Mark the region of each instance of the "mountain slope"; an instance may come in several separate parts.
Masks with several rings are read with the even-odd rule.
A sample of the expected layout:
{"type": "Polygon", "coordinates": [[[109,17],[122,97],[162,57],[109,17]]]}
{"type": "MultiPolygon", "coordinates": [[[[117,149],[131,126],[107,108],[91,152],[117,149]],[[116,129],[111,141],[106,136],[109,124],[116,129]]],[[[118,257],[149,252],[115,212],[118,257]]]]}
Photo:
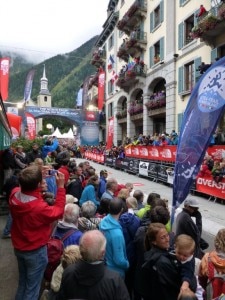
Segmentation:
{"type": "Polygon", "coordinates": [[[93,48],[98,37],[95,36],[75,50],[64,55],[58,55],[42,62],[42,63],[33,66],[22,64],[20,68],[23,71],[18,72],[18,63],[17,66],[17,70],[14,69],[14,63],[10,69],[9,96],[8,102],[9,101],[15,102],[23,99],[24,88],[26,77],[30,69],[34,68],[35,72],[31,97],[34,101],[36,100],[40,90],[40,80],[43,74],[43,67],[45,64],[46,76],[48,79],[48,88],[51,93],[53,106],[62,107],[68,107],[73,108],[75,103],[77,93],[81,84],[86,76],[93,74],[97,70],[90,63],[92,52],[93,54],[93,48]]]}

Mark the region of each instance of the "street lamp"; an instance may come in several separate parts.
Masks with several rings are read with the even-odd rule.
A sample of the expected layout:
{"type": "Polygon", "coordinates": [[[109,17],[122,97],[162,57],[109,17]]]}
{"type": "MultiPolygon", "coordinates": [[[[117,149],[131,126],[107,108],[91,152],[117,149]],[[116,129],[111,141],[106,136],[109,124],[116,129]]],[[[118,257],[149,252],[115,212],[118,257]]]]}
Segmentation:
{"type": "Polygon", "coordinates": [[[46,125],[46,127],[49,131],[50,129],[51,134],[52,133],[53,125],[49,123],[46,125]]]}

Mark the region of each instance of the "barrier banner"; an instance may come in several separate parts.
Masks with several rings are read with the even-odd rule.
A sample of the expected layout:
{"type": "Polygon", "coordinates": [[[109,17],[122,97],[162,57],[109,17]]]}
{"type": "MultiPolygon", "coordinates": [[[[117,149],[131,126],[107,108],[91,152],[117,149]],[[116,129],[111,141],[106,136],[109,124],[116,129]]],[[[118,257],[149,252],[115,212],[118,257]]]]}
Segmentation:
{"type": "Polygon", "coordinates": [[[148,177],[155,179],[157,179],[158,175],[158,165],[155,163],[149,163],[148,173],[148,177]]]}
{"type": "Polygon", "coordinates": [[[165,182],[168,182],[168,178],[167,169],[171,168],[170,167],[165,165],[158,165],[158,180],[165,182]]]}
{"type": "Polygon", "coordinates": [[[106,155],[105,162],[106,165],[114,167],[116,164],[116,158],[112,157],[107,157],[106,155]]]}
{"type": "Polygon", "coordinates": [[[116,168],[123,170],[124,170],[128,171],[129,169],[129,163],[128,159],[124,158],[117,158],[116,161],[116,168]]]}
{"type": "Polygon", "coordinates": [[[176,146],[145,146],[139,145],[135,146],[131,145],[125,147],[125,155],[128,157],[132,157],[140,159],[157,160],[163,161],[174,162],[175,161],[176,153],[176,146]]]}
{"type": "Polygon", "coordinates": [[[221,182],[217,183],[214,181],[212,177],[197,177],[196,184],[196,190],[205,194],[219,198],[224,199],[225,199],[225,182],[224,178],[221,182]]]}
{"type": "Polygon", "coordinates": [[[139,166],[139,175],[142,175],[148,177],[148,173],[149,163],[150,162],[140,161],[139,166]]]}
{"type": "Polygon", "coordinates": [[[128,170],[129,172],[134,174],[138,174],[139,170],[139,160],[133,159],[125,159],[128,160],[129,164],[128,166],[128,170]]]}

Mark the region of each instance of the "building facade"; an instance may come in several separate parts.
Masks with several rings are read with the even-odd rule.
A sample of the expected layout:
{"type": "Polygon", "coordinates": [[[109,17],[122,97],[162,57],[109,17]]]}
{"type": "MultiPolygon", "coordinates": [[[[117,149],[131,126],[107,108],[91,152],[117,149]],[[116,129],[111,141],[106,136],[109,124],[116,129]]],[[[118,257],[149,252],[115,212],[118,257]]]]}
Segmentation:
{"type": "MultiPolygon", "coordinates": [[[[114,144],[119,146],[127,136],[131,138],[140,134],[148,135],[159,134],[165,132],[169,133],[173,130],[179,131],[185,109],[193,87],[199,79],[203,72],[203,66],[206,68],[219,58],[224,57],[225,47],[225,5],[223,1],[209,0],[204,1],[205,12],[201,15],[200,4],[194,0],[110,0],[108,5],[107,18],[103,26],[103,30],[96,43],[96,48],[91,62],[97,68],[104,68],[106,73],[104,111],[106,118],[105,136],[107,136],[107,122],[114,117],[114,144]]],[[[221,126],[223,126],[223,120],[221,120],[221,126]]]]}

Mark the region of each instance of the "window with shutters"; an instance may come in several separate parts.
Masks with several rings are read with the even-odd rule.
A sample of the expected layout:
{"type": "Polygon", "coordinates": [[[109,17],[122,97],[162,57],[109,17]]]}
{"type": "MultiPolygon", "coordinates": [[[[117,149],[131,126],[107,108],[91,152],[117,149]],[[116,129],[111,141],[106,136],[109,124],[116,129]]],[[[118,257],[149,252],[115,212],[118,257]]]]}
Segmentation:
{"type": "Polygon", "coordinates": [[[150,48],[150,67],[151,67],[156,64],[163,60],[164,60],[164,38],[162,38],[152,46],[150,48]]]}
{"type": "Polygon", "coordinates": [[[164,1],[160,1],[160,3],[150,14],[150,32],[152,32],[163,22],[164,18],[164,1]]]}
{"type": "Polygon", "coordinates": [[[187,4],[190,0],[180,0],[180,6],[183,6],[187,4]]]}
{"type": "Polygon", "coordinates": [[[112,94],[114,91],[114,84],[111,79],[110,81],[109,79],[108,84],[108,94],[112,94]]]}
{"type": "Polygon", "coordinates": [[[189,63],[184,66],[184,87],[185,91],[191,91],[193,89],[195,82],[195,76],[194,61],[193,61],[189,63]]]}
{"type": "Polygon", "coordinates": [[[108,42],[108,49],[110,50],[114,45],[114,35],[112,34],[109,39],[108,42]]]}
{"type": "Polygon", "coordinates": [[[191,35],[192,29],[195,25],[197,21],[196,20],[195,14],[192,14],[191,16],[186,19],[181,23],[178,26],[178,33],[179,31],[178,40],[178,49],[180,49],[184,47],[186,45],[193,41],[193,37],[191,35]]]}

